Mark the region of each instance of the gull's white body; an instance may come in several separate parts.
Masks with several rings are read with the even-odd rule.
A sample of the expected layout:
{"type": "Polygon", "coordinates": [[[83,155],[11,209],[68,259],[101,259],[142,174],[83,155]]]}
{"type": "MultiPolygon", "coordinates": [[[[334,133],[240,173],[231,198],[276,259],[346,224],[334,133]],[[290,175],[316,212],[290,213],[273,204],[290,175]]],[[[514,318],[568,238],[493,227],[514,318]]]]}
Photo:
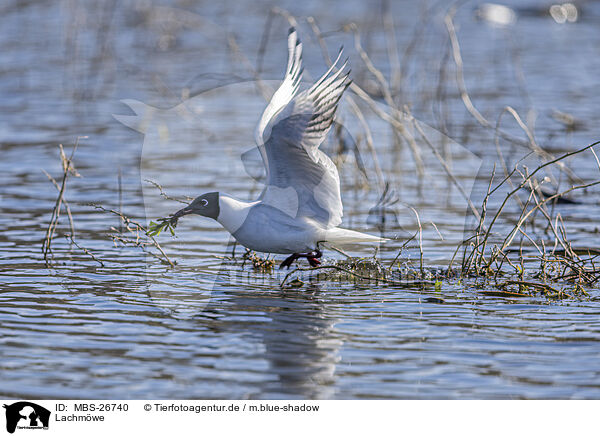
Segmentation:
{"type": "Polygon", "coordinates": [[[362,233],[337,227],[326,229],[316,221],[308,217],[293,218],[284,212],[262,201],[246,202],[221,194],[219,201],[220,213],[217,221],[242,245],[254,251],[285,254],[309,252],[315,249],[320,242],[329,242],[333,244],[341,244],[357,242],[379,242],[381,238],[362,233]]]}
{"type": "Polygon", "coordinates": [[[325,242],[340,244],[365,241],[370,242],[380,242],[381,238],[337,227],[342,222],[342,206],[338,171],[331,159],[318,148],[325,138],[333,121],[338,102],[350,81],[344,71],[346,63],[335,69],[341,53],[334,64],[313,86],[297,95],[299,85],[302,74],[301,63],[302,45],[298,39],[295,30],[291,28],[288,40],[289,55],[286,76],[265,110],[256,130],[256,141],[264,162],[267,174],[267,185],[256,202],[243,202],[225,194],[219,194],[219,212],[217,220],[242,245],[255,251],[286,254],[309,252],[318,248],[318,243],[325,242]]]}

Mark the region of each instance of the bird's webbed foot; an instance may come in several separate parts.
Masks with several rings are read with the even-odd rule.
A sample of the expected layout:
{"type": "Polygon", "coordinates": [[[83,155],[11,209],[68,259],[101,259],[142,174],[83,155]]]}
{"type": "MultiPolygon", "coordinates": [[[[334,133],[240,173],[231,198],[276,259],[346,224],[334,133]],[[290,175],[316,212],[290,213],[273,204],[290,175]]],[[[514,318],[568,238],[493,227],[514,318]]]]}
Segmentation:
{"type": "Polygon", "coordinates": [[[308,261],[311,267],[317,267],[322,263],[318,259],[323,256],[321,250],[315,249],[317,250],[307,253],[295,253],[291,255],[283,261],[280,265],[280,269],[285,267],[289,268],[294,261],[301,257],[305,257],[308,261]]]}

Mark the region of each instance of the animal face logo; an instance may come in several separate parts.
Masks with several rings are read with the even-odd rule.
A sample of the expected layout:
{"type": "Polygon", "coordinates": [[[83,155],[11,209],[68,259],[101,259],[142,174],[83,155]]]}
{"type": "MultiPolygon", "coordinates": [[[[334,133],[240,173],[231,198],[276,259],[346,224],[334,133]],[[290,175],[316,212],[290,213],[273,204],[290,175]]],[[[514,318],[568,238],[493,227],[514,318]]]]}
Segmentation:
{"type": "Polygon", "coordinates": [[[32,402],[21,401],[8,405],[4,405],[6,416],[6,428],[9,433],[14,433],[16,429],[48,429],[51,412],[45,408],[32,402]]]}

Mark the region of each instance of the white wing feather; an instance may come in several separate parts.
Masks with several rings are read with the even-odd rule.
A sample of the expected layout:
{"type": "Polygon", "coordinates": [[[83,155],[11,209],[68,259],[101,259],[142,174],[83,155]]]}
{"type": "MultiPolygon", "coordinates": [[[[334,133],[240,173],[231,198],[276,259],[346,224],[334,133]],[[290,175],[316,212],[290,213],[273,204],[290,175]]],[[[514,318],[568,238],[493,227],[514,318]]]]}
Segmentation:
{"type": "Polygon", "coordinates": [[[255,132],[255,139],[258,146],[263,146],[270,133],[270,125],[272,121],[282,109],[286,107],[296,94],[303,74],[302,63],[302,44],[298,38],[295,28],[290,28],[288,38],[288,60],[285,77],[280,86],[273,95],[269,103],[263,113],[255,132]]]}
{"type": "MultiPolygon", "coordinates": [[[[308,217],[327,228],[339,225],[342,219],[342,205],[340,193],[340,183],[337,169],[329,157],[318,148],[325,138],[331,127],[339,101],[344,91],[351,82],[346,71],[347,61],[338,69],[337,65],[342,55],[342,50],[332,66],[314,85],[301,93],[275,112],[274,116],[267,121],[265,130],[263,156],[267,170],[267,186],[260,197],[263,202],[279,209],[293,217],[308,217]],[[290,186],[296,192],[296,196],[290,195],[290,186]]],[[[279,107],[280,101],[272,106],[279,107]]]]}

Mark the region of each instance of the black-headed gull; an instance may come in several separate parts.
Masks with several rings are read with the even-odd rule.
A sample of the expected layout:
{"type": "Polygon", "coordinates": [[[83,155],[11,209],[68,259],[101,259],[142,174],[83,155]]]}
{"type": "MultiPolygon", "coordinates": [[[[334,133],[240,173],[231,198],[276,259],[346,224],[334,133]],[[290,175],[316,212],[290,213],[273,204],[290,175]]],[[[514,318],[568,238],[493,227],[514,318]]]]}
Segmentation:
{"type": "Polygon", "coordinates": [[[282,262],[281,267],[288,266],[299,257],[305,257],[312,267],[319,265],[322,254],[318,245],[322,243],[341,244],[359,242],[381,242],[382,238],[338,227],[342,220],[342,206],[339,175],[336,167],[329,157],[319,149],[333,122],[338,102],[351,81],[346,71],[347,61],[337,68],[342,50],[330,69],[310,88],[297,94],[302,75],[302,44],[298,38],[296,30],[292,28],[289,33],[288,42],[289,55],[285,78],[267,106],[256,129],[255,138],[266,168],[266,186],[258,199],[253,202],[238,200],[227,194],[216,192],[207,193],[198,197],[188,206],[175,213],[171,218],[176,220],[185,215],[196,214],[217,220],[241,245],[255,251],[291,255],[282,262]]]}

